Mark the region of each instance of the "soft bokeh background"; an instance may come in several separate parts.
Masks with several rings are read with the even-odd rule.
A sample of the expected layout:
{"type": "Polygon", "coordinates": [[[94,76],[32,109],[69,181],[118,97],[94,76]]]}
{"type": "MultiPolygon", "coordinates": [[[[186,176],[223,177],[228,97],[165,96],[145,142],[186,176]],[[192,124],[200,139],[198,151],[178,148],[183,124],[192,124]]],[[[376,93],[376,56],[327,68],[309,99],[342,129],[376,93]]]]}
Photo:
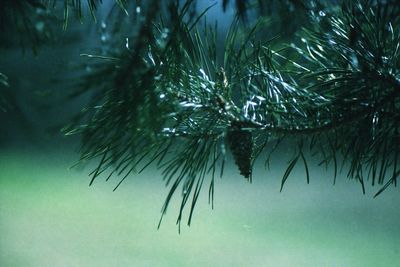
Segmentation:
{"type": "MultiPolygon", "coordinates": [[[[398,207],[400,196],[398,189],[390,188],[375,200],[372,195],[379,189],[368,187],[364,196],[357,181],[348,181],[344,175],[339,176],[336,185],[332,186],[332,172],[316,166],[311,169],[311,183],[307,186],[301,165],[295,168],[283,191],[279,193],[281,179],[290,149],[277,153],[268,172],[260,161],[254,171],[254,180],[251,185],[239,174],[232,160],[227,164],[224,177],[216,181],[215,206],[213,211],[207,202],[207,187],[197,204],[191,228],[183,224],[179,235],[175,221],[178,214],[179,195],[175,195],[175,200],[163,221],[161,228],[157,230],[161,207],[168,191],[158,170],[152,168],[139,175],[130,177],[116,192],[111,191],[119,180],[115,178],[107,182],[99,178],[90,188],[88,174],[95,163],[90,163],[84,168],[70,168],[78,159],[79,140],[73,137],[66,138],[53,130],[67,121],[71,114],[80,108],[83,101],[67,102],[65,96],[71,83],[76,79],[74,68],[85,62],[78,54],[88,52],[94,46],[100,44],[100,23],[95,25],[87,21],[83,25],[71,23],[64,37],[69,40],[42,47],[37,57],[28,51],[22,53],[18,47],[0,50],[0,71],[8,75],[18,109],[1,114],[0,143],[0,266],[11,267],[116,266],[290,266],[319,267],[323,266],[400,267],[400,211],[398,207]]],[[[212,11],[209,16],[222,17],[220,11],[212,11]]],[[[100,20],[107,13],[103,9],[99,15],[100,20]]]]}
{"type": "Polygon", "coordinates": [[[236,167],[230,164],[223,179],[217,180],[215,206],[213,211],[207,203],[205,189],[196,209],[193,223],[190,228],[184,225],[179,235],[175,222],[178,211],[177,204],[170,208],[159,231],[157,227],[161,206],[167,193],[158,171],[151,168],[139,176],[130,177],[116,192],[111,192],[117,180],[106,182],[99,180],[89,188],[87,172],[69,168],[78,156],[66,148],[59,150],[44,150],[31,148],[7,150],[0,153],[0,258],[1,266],[86,266],[302,266],[399,266],[400,233],[399,226],[400,212],[398,208],[399,198],[398,190],[391,189],[376,200],[372,198],[373,189],[369,187],[366,195],[362,195],[359,185],[341,177],[336,185],[332,186],[330,176],[324,171],[313,171],[310,185],[305,184],[302,168],[296,169],[283,191],[279,193],[279,178],[283,170],[266,172],[261,168],[255,169],[254,182],[250,184],[237,174],[236,167]]]}

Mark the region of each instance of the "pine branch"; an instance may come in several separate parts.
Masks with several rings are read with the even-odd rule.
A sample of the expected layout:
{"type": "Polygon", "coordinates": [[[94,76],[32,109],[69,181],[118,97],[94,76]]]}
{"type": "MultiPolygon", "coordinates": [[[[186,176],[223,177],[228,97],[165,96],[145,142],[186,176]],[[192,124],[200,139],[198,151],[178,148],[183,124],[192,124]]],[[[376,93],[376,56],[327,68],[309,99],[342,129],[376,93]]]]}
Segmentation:
{"type": "Polygon", "coordinates": [[[87,75],[81,89],[76,96],[91,90],[93,97],[87,108],[66,131],[70,134],[80,133],[82,137],[82,161],[100,159],[99,165],[91,174],[93,183],[98,176],[111,169],[108,179],[115,174],[123,176],[117,186],[132,173],[139,172],[153,164],[160,169],[170,190],[162,210],[162,216],[166,213],[171,199],[181,187],[182,197],[177,223],[182,223],[185,208],[189,208],[188,225],[193,217],[193,211],[204,183],[209,179],[209,196],[212,205],[215,174],[219,166],[222,175],[227,145],[231,151],[241,174],[251,181],[253,164],[272,138],[277,140],[267,159],[266,164],[274,150],[281,145],[284,138],[293,138],[297,143],[296,150],[283,176],[282,188],[297,163],[303,163],[308,182],[310,178],[307,152],[321,159],[321,165],[333,165],[335,179],[340,169],[347,168],[347,177],[358,180],[365,192],[365,181],[371,178],[371,183],[383,185],[382,189],[396,183],[399,172],[399,128],[398,123],[400,103],[399,58],[399,19],[390,11],[391,5],[361,1],[345,2],[339,12],[332,9],[330,13],[310,13],[317,22],[305,30],[300,42],[275,50],[271,48],[271,41],[260,40],[257,35],[266,20],[261,20],[247,30],[239,27],[239,18],[234,22],[225,40],[223,61],[217,55],[216,32],[207,27],[200,31],[199,23],[201,15],[190,23],[185,18],[193,0],[180,7],[171,4],[169,17],[157,20],[157,1],[149,5],[144,22],[139,27],[134,49],[115,49],[104,57],[108,59],[94,65],[94,72],[87,75]]]}

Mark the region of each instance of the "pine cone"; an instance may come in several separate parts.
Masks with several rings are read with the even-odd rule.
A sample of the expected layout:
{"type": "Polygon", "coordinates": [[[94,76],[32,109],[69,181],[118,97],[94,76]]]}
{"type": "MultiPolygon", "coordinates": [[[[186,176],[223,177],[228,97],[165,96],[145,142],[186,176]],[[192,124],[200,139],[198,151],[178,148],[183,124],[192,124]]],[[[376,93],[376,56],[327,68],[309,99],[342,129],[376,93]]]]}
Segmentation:
{"type": "Polygon", "coordinates": [[[251,179],[252,169],[251,170],[252,161],[253,143],[251,130],[242,129],[242,126],[240,122],[233,122],[227,133],[227,142],[235,160],[235,162],[239,169],[241,175],[248,179],[251,179]]]}

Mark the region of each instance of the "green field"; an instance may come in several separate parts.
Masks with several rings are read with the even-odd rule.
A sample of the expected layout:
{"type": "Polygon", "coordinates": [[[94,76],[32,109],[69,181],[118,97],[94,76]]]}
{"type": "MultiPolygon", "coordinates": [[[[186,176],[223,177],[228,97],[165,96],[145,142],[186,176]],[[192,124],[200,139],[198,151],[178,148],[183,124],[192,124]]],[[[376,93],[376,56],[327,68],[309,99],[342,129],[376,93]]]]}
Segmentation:
{"type": "Polygon", "coordinates": [[[246,266],[363,267],[376,266],[395,267],[400,266],[400,195],[397,189],[390,189],[378,199],[371,199],[375,189],[368,188],[367,195],[362,195],[359,185],[341,177],[335,187],[322,169],[313,173],[311,184],[307,186],[301,169],[295,171],[282,193],[279,193],[281,169],[269,172],[256,169],[253,183],[249,184],[237,174],[236,167],[229,164],[224,179],[217,179],[214,210],[207,204],[206,189],[195,211],[194,221],[191,227],[183,226],[179,235],[175,222],[178,211],[176,207],[170,207],[159,231],[157,226],[163,201],[168,191],[156,170],[150,170],[139,176],[130,178],[115,192],[111,192],[118,179],[107,182],[99,179],[92,187],[88,187],[88,169],[83,170],[69,169],[77,157],[69,152],[56,152],[28,150],[10,150],[0,152],[0,267],[64,267],[193,266],[246,266]]]}

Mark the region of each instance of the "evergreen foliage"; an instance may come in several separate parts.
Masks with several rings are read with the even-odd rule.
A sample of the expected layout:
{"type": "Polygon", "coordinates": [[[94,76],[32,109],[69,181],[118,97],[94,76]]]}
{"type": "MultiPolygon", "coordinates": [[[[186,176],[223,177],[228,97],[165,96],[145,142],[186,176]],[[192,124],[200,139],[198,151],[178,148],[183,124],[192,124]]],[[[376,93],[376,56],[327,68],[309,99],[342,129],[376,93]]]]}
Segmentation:
{"type": "Polygon", "coordinates": [[[5,112],[7,108],[7,102],[6,95],[5,91],[4,91],[6,87],[9,87],[8,78],[8,77],[1,73],[0,74],[0,111],[1,111],[5,112]]]}
{"type": "Polygon", "coordinates": [[[54,35],[53,30],[52,23],[57,20],[55,15],[44,5],[43,1],[37,0],[3,0],[1,4],[0,15],[0,30],[2,33],[0,36],[0,47],[12,47],[16,45],[20,45],[24,49],[29,46],[36,55],[39,46],[53,39],[54,35]]]}
{"type": "MultiPolygon", "coordinates": [[[[285,138],[295,142],[293,155],[282,178],[282,188],[297,164],[303,164],[308,182],[310,177],[308,160],[310,156],[321,159],[320,165],[333,166],[335,179],[341,169],[347,170],[347,176],[360,182],[364,191],[366,181],[380,185],[376,197],[392,184],[396,185],[399,174],[400,58],[400,5],[393,1],[371,1],[367,0],[345,1],[222,1],[223,9],[234,2],[238,14],[225,38],[223,48],[218,45],[216,27],[208,25],[205,21],[207,10],[194,17],[192,13],[196,1],[153,1],[139,8],[141,19],[127,20],[124,14],[138,9],[135,1],[116,1],[120,8],[109,15],[112,40],[104,54],[85,54],[91,62],[91,71],[83,76],[73,97],[90,93],[91,99],[86,108],[63,130],[67,135],[79,133],[82,137],[82,151],[81,162],[98,159],[100,163],[91,174],[91,183],[101,175],[122,177],[115,189],[132,173],[139,173],[149,166],[154,165],[161,169],[166,183],[170,190],[162,210],[163,216],[174,194],[181,191],[181,204],[177,221],[180,226],[186,206],[189,211],[187,224],[191,223],[194,209],[202,187],[208,184],[209,200],[213,203],[215,178],[223,175],[226,150],[230,150],[241,174],[252,181],[252,163],[267,151],[266,164],[285,138]],[[274,11],[284,12],[285,9],[299,10],[299,20],[306,19],[305,28],[293,27],[286,34],[265,38],[265,30],[275,24],[268,19],[274,11]],[[258,14],[259,18],[254,24],[250,19],[250,14],[258,14]]],[[[72,7],[82,16],[81,2],[65,0],[64,21],[68,20],[68,10],[72,7]]],[[[99,2],[88,0],[89,8],[93,15],[99,2]]]]}

